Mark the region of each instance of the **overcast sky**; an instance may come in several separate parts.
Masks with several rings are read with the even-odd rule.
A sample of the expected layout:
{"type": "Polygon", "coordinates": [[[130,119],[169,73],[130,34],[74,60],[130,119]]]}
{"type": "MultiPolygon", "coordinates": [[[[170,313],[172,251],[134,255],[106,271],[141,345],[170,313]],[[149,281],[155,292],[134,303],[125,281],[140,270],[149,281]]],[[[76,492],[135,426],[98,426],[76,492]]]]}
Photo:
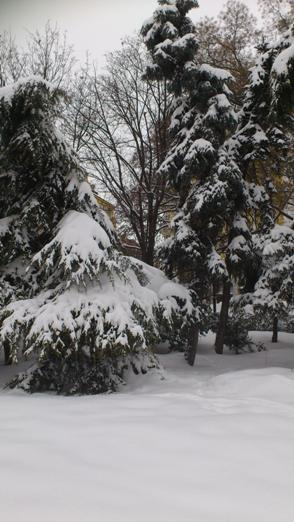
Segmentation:
{"type": "MultiPolygon", "coordinates": [[[[143,21],[150,16],[157,4],[157,0],[0,0],[0,31],[6,29],[11,30],[12,34],[16,35],[18,42],[23,40],[27,30],[33,31],[37,28],[41,29],[49,18],[53,22],[57,22],[60,27],[68,32],[68,41],[74,44],[78,56],[82,58],[87,49],[93,57],[102,63],[104,54],[119,47],[121,38],[139,29],[143,21]]],[[[199,0],[200,8],[194,11],[192,18],[196,20],[205,15],[214,16],[219,12],[224,2],[220,0],[199,0]]],[[[244,0],[254,13],[257,14],[257,0],[244,0]]]]}

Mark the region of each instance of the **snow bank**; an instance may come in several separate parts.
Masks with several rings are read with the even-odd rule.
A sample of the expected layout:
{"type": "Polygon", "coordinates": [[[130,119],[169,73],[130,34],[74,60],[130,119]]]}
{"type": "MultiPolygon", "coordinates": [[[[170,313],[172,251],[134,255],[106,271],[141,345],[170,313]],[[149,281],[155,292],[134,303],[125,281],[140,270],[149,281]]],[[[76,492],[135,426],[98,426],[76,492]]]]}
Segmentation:
{"type": "MultiPolygon", "coordinates": [[[[0,439],[0,512],[4,522],[53,522],[92,522],[96,520],[106,522],[275,522],[292,522],[294,518],[293,489],[294,455],[294,405],[293,334],[282,334],[280,346],[267,352],[237,356],[226,354],[221,358],[212,352],[213,338],[209,336],[200,342],[197,367],[189,368],[178,353],[160,357],[166,368],[165,381],[151,374],[134,381],[119,394],[69,398],[39,395],[30,396],[18,391],[0,393],[1,424],[0,439]],[[272,363],[276,366],[290,366],[286,368],[271,367],[272,363]]],[[[266,343],[270,334],[253,334],[266,343]]]]}

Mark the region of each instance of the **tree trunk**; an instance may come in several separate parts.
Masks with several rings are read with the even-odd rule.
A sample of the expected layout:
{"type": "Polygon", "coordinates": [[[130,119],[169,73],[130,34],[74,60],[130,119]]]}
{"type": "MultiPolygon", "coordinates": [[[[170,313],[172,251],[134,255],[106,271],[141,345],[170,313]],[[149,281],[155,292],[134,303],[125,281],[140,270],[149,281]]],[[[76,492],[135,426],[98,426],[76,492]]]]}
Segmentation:
{"type": "Polygon", "coordinates": [[[154,266],[154,249],[150,248],[147,251],[145,257],[144,255],[144,259],[142,255],[142,261],[143,261],[149,265],[152,266],[154,266]]]}
{"type": "Polygon", "coordinates": [[[213,313],[216,314],[217,312],[217,287],[216,283],[213,283],[212,286],[213,308],[213,313]]]}
{"type": "Polygon", "coordinates": [[[226,327],[228,318],[230,298],[230,291],[231,285],[229,281],[224,281],[223,286],[222,304],[220,314],[218,328],[216,336],[215,345],[215,350],[217,354],[223,354],[223,348],[224,344],[225,332],[226,327]]]}
{"type": "Polygon", "coordinates": [[[4,343],[4,359],[5,365],[10,365],[12,364],[12,360],[10,348],[6,340],[4,343]]]}
{"type": "Polygon", "coordinates": [[[278,341],[278,317],[274,317],[273,320],[272,340],[273,343],[277,343],[278,341]]]}
{"type": "Polygon", "coordinates": [[[199,330],[198,327],[192,327],[190,331],[189,340],[186,359],[189,365],[192,366],[194,365],[197,350],[199,334],[199,330]]]}

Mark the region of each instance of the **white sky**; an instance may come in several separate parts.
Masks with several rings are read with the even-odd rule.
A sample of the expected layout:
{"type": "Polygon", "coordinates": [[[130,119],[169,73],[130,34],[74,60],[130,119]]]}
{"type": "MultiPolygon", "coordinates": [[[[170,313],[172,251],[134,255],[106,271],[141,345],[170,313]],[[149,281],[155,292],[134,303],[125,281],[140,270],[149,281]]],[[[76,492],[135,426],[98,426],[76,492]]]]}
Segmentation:
{"type": "MultiPolygon", "coordinates": [[[[17,36],[17,41],[22,41],[25,36],[25,29],[33,31],[37,28],[41,29],[49,18],[53,22],[57,22],[60,27],[68,32],[68,41],[74,45],[77,55],[81,58],[88,49],[93,57],[99,62],[103,62],[103,55],[107,52],[118,48],[122,37],[140,29],[143,21],[150,16],[157,5],[157,0],[0,0],[0,31],[7,29],[17,36]]],[[[224,2],[223,0],[199,0],[200,8],[194,11],[192,18],[196,20],[205,15],[214,16],[219,12],[224,2]]],[[[257,0],[244,0],[254,13],[257,14],[257,0]]]]}

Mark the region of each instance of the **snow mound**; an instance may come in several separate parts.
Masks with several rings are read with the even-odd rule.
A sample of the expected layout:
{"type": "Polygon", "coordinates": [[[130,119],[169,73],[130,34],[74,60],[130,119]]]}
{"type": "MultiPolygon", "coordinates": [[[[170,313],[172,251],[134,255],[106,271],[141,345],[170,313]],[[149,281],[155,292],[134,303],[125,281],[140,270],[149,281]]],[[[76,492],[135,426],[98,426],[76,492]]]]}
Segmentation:
{"type": "Polygon", "coordinates": [[[228,398],[255,398],[284,403],[293,404],[294,382],[294,371],[286,368],[273,368],[269,368],[254,370],[246,370],[223,374],[215,377],[211,380],[212,392],[214,396],[220,396],[228,398]]]}
{"type": "MultiPolygon", "coordinates": [[[[294,521],[293,486],[294,439],[293,372],[287,368],[265,367],[275,361],[281,365],[293,364],[293,334],[283,334],[279,346],[264,353],[220,357],[214,354],[211,335],[201,340],[196,368],[188,368],[181,354],[171,354],[160,357],[166,367],[165,380],[160,380],[152,372],[131,382],[118,394],[69,398],[37,394],[31,397],[19,391],[0,393],[1,425],[0,459],[1,463],[0,486],[1,515],[5,522],[53,522],[92,522],[96,520],[107,522],[274,522],[290,522],[294,521]],[[232,371],[250,364],[251,370],[232,371]]],[[[268,332],[254,335],[268,344],[268,332]]]]}

